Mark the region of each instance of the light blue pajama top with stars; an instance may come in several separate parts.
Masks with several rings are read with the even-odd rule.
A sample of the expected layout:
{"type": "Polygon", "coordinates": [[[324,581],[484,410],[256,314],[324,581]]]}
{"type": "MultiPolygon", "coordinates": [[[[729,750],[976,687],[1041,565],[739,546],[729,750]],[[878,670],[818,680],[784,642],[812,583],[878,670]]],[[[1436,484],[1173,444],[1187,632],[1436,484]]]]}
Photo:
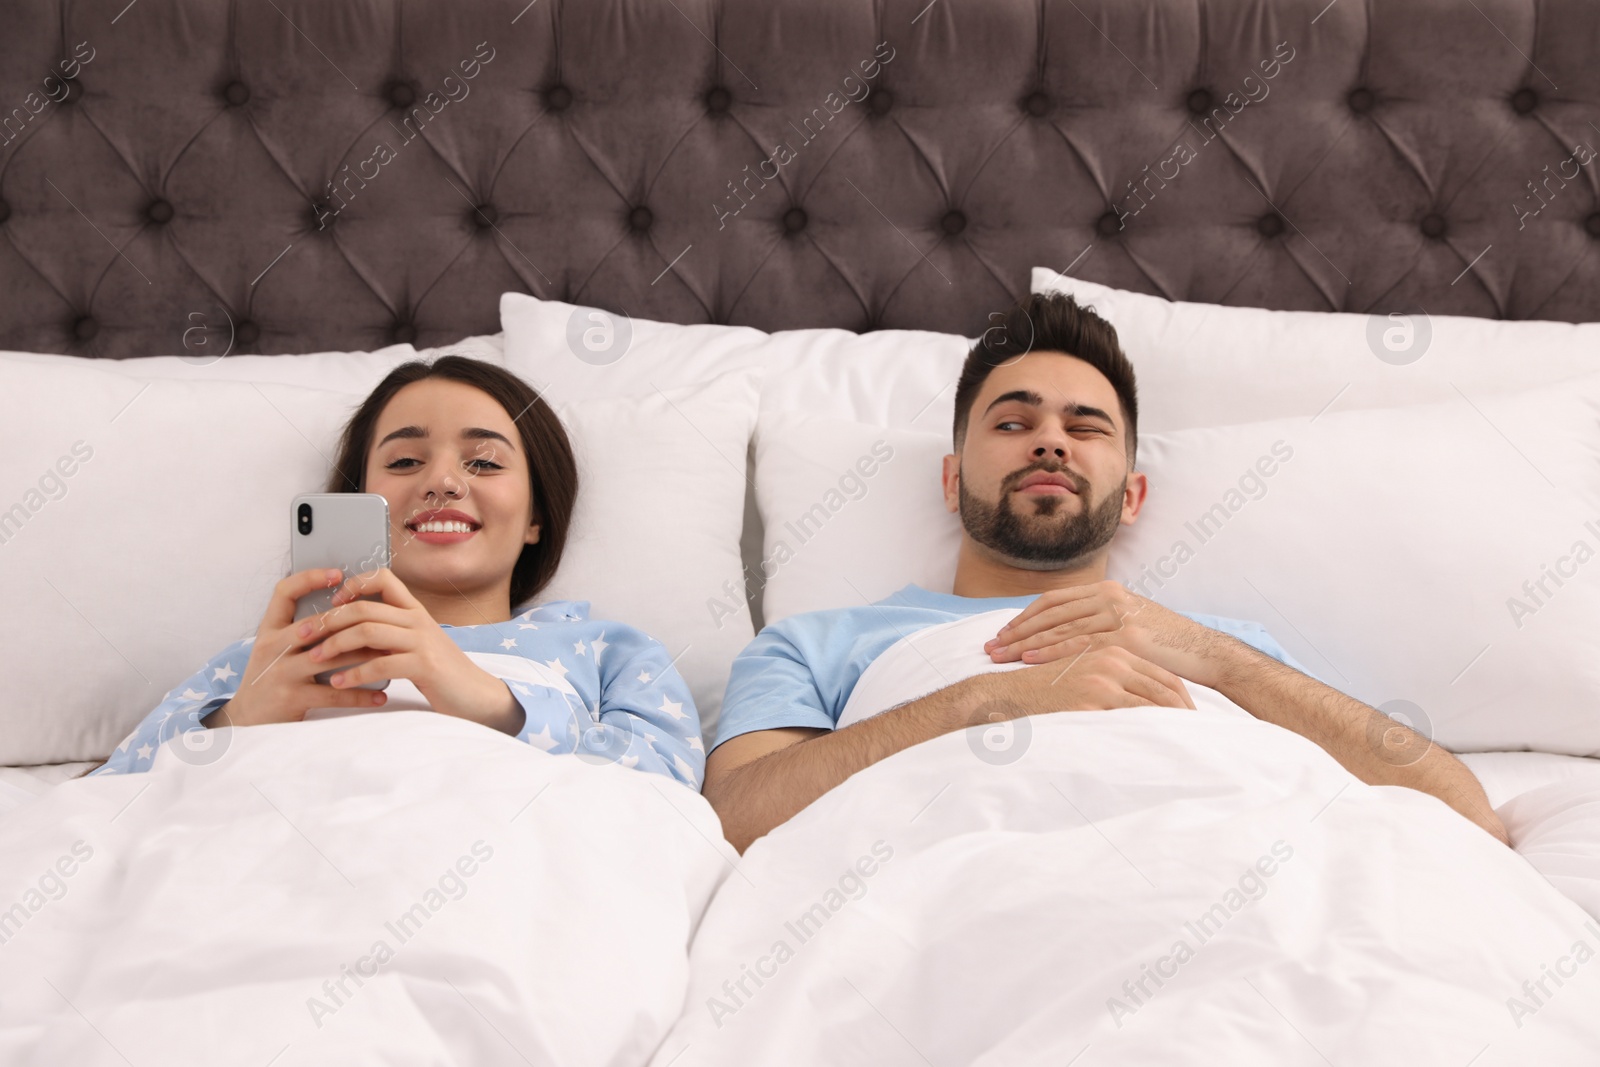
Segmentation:
{"type": "MultiPolygon", "coordinates": [[[[574,753],[591,762],[615,762],[628,767],[667,775],[698,791],[704,778],[705,756],[698,715],[690,691],[661,643],[629,625],[613,621],[588,619],[588,601],[553,601],[524,611],[507,622],[441,628],[481,667],[504,680],[525,711],[525,723],[517,738],[552,754],[574,753]]],[[[137,773],[150,769],[161,745],[183,732],[207,728],[199,721],[233,697],[249,658],[253,636],[229,645],[195,674],[168,693],[93,774],[137,773]]],[[[409,682],[392,680],[389,703],[371,713],[404,709],[390,706],[399,687],[416,692],[409,682]]]]}

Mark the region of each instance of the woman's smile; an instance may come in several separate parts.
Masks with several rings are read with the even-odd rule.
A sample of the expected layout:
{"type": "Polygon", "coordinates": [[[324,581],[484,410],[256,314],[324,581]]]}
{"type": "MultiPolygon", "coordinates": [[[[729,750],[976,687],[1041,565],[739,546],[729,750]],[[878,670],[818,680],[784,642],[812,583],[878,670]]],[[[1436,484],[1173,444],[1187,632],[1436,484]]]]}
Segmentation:
{"type": "Polygon", "coordinates": [[[454,544],[469,540],[483,525],[468,514],[456,509],[428,509],[406,523],[406,527],[418,541],[430,544],[454,544]]]}

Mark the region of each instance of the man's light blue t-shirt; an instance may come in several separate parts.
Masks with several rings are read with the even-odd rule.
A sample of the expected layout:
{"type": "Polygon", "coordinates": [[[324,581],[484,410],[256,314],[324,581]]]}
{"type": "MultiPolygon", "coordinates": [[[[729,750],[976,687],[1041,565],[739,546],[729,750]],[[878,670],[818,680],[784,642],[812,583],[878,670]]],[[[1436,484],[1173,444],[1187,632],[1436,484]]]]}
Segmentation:
{"type": "MultiPolygon", "coordinates": [[[[761,730],[791,727],[834,729],[854,687],[873,660],[904,637],[923,628],[990,611],[1026,608],[1037,596],[973,598],[930,591],[912,583],[874,604],[796,614],[764,628],[734,661],[712,747],[740,734],[761,730]]],[[[1229,635],[1310,676],[1258,622],[1181,611],[1186,618],[1229,635]]]]}

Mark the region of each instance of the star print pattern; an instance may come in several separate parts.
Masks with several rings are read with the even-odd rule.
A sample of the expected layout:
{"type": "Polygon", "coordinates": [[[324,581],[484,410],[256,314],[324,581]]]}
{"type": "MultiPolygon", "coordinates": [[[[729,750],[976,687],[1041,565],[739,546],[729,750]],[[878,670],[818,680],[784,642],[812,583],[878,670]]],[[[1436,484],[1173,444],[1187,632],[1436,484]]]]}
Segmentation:
{"type": "MultiPolygon", "coordinates": [[[[581,752],[588,762],[614,762],[623,767],[667,776],[698,791],[703,780],[706,755],[692,696],[663,644],[626,623],[589,619],[587,601],[556,601],[525,610],[506,623],[445,627],[445,632],[468,654],[484,654],[480,665],[515,657],[529,661],[540,673],[510,671],[504,682],[523,710],[525,722],[517,738],[552,757],[581,752]]],[[[117,747],[110,760],[91,774],[140,773],[162,764],[165,743],[184,732],[206,728],[202,720],[237,694],[253,637],[232,643],[187,680],[174,687],[117,747]]]]}

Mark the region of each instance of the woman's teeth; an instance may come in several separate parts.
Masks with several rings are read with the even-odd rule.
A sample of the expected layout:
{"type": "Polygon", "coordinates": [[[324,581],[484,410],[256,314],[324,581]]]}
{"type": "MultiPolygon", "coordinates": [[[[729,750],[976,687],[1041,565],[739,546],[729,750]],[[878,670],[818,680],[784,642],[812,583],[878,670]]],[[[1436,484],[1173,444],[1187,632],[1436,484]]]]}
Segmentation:
{"type": "Polygon", "coordinates": [[[444,522],[434,521],[418,524],[412,528],[417,532],[452,533],[469,532],[475,528],[464,522],[444,522]]]}

